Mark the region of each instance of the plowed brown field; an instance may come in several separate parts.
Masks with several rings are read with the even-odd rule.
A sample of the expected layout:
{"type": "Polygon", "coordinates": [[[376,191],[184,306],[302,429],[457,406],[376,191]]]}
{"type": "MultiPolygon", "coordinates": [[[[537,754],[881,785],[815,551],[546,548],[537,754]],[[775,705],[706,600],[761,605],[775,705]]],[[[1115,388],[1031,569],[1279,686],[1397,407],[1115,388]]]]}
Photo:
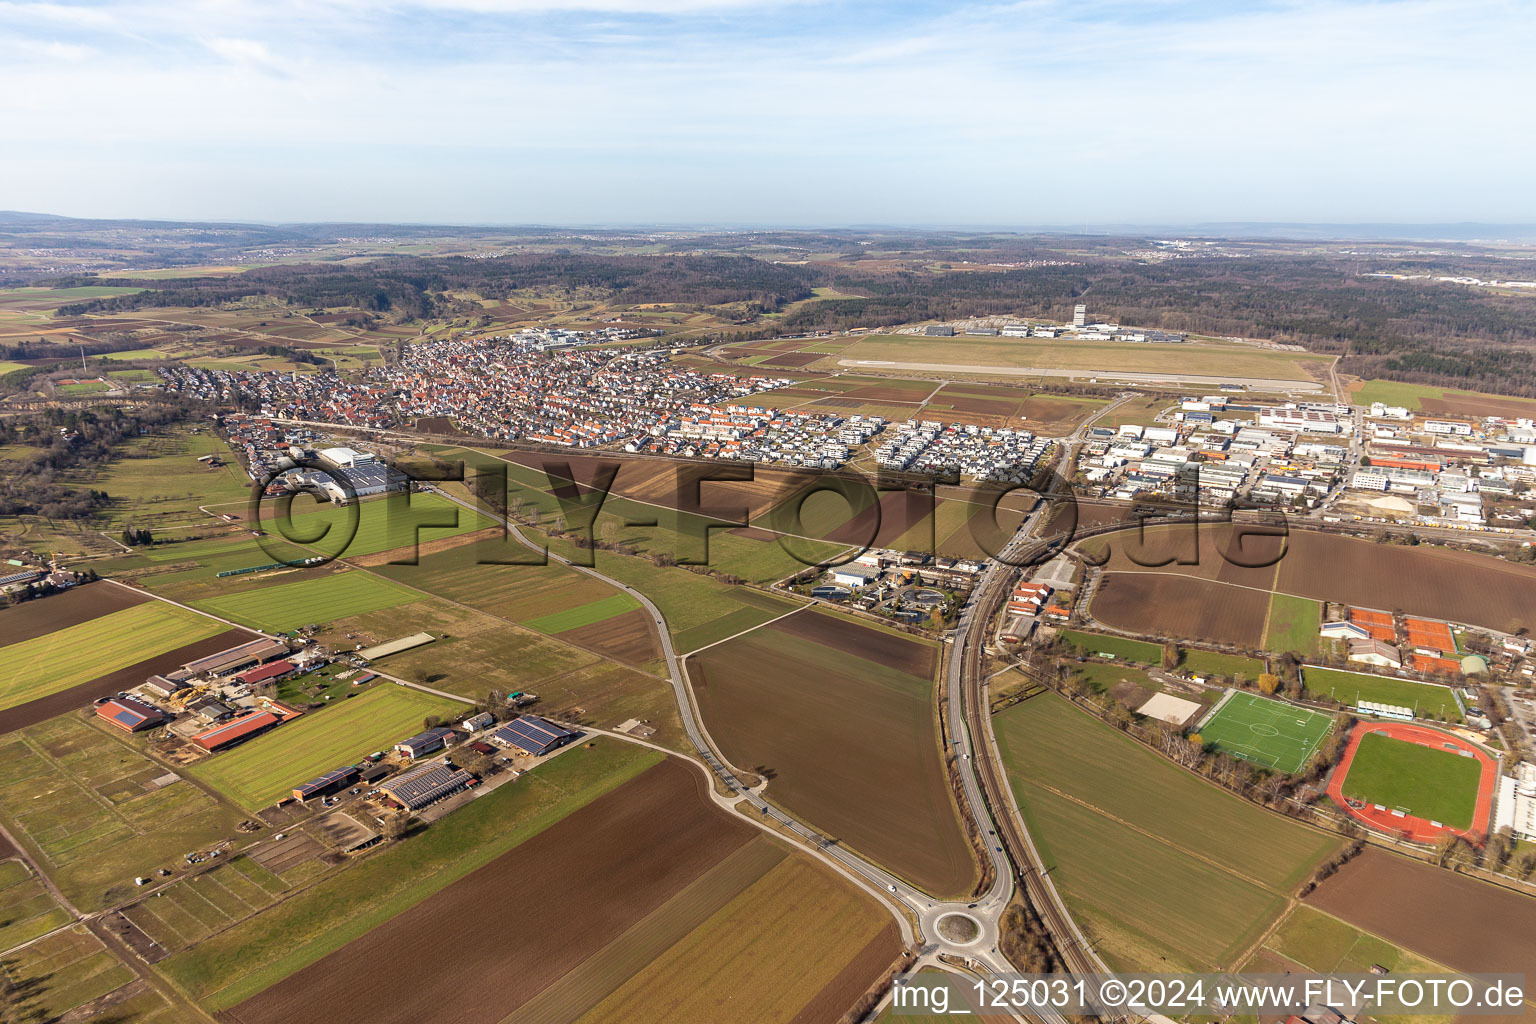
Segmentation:
{"type": "Polygon", "coordinates": [[[1375,849],[1368,849],[1320,885],[1306,902],[1391,942],[1454,969],[1469,972],[1507,972],[1536,973],[1536,898],[1375,849]]]}
{"type": "Polygon", "coordinates": [[[0,611],[0,637],[6,645],[34,638],[142,603],[149,599],[125,587],[105,582],[77,586],[65,592],[27,601],[0,611]]]}
{"type": "Polygon", "coordinates": [[[640,664],[661,657],[649,614],[642,607],[632,611],[581,627],[559,633],[561,639],[632,664],[640,664]]]}
{"type": "Polygon", "coordinates": [[[1092,601],[1091,612],[1096,619],[1116,628],[1147,634],[1203,639],[1255,648],[1261,644],[1270,601],[1269,593],[1162,573],[1113,573],[1105,575],[1092,601]]]}
{"type": "Polygon", "coordinates": [[[1536,574],[1530,567],[1479,554],[1425,545],[1378,544],[1362,538],[1299,530],[1284,538],[1252,534],[1241,544],[1230,526],[1201,524],[1196,546],[1187,525],[1146,530],[1144,544],[1129,531],[1088,539],[1086,546],[1108,543],[1112,553],[1105,570],[1154,572],[1227,582],[1306,597],[1373,608],[1401,609],[1407,613],[1513,632],[1536,621],[1536,574]],[[1194,554],[1199,564],[1158,566],[1151,564],[1171,556],[1187,557],[1194,554]]]}
{"type": "Polygon", "coordinates": [[[558,980],[755,835],[755,829],[712,807],[698,771],[671,757],[355,941],[239,1005],[224,1016],[240,1024],[277,1024],[321,1018],[329,1024],[494,1024],[558,980]]]}
{"type": "Polygon", "coordinates": [[[794,636],[801,637],[924,679],[932,677],[937,651],[931,644],[900,636],[809,608],[778,620],[765,628],[794,636]]]}

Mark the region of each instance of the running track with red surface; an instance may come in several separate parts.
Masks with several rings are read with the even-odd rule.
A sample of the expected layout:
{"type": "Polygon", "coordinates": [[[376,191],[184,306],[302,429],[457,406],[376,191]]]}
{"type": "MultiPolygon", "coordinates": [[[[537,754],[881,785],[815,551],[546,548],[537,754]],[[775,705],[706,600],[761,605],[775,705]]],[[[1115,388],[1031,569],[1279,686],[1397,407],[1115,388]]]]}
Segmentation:
{"type": "Polygon", "coordinates": [[[1497,762],[1473,744],[1446,732],[1424,726],[1400,722],[1360,722],[1356,726],[1340,761],[1332,773],[1327,789],[1328,796],[1348,814],[1374,830],[1392,835],[1405,835],[1414,842],[1431,844],[1444,835],[1449,834],[1480,841],[1486,831],[1491,814],[1498,776],[1497,762]],[[1390,809],[1379,809],[1374,805],[1351,807],[1344,797],[1343,785],[1363,737],[1374,732],[1379,732],[1395,739],[1443,750],[1449,747],[1470,752],[1479,762],[1482,768],[1471,830],[1466,831],[1437,825],[1428,820],[1409,815],[1399,816],[1390,809]]]}

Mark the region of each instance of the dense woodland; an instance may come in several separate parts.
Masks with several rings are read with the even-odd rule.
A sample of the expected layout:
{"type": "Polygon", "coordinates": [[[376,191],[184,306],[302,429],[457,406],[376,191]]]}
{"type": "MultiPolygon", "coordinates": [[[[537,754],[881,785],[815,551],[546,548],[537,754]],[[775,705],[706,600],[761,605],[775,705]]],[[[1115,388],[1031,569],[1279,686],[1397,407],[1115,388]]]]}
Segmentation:
{"type": "MultiPolygon", "coordinates": [[[[722,312],[746,322],[765,312],[785,311],[779,323],[757,320],[751,334],[889,326],[926,320],[1007,314],[1067,319],[1075,302],[1085,301],[1096,319],[1212,335],[1268,339],[1343,357],[1341,368],[1351,374],[1520,395],[1536,395],[1536,296],[1506,295],[1477,287],[1363,277],[1369,271],[1486,277],[1529,277],[1528,263],[1482,255],[1379,258],[1257,250],[1251,255],[1148,260],[1125,258],[1123,253],[1146,242],[1136,239],[1039,239],[919,236],[884,240],[912,243],[913,248],[868,252],[850,238],[742,233],[718,239],[742,249],[816,241],[843,251],[840,259],[786,264],[744,255],[619,255],[552,248],[493,257],[391,257],[366,263],[287,265],[254,269],[232,277],[193,277],[157,281],[151,290],[63,306],[61,316],[173,306],[216,306],[258,296],[301,307],[352,308],[401,320],[447,317],[480,310],[465,294],[502,299],[531,294],[622,304],[671,303],[722,312]],[[819,285],[859,297],[804,302],[819,285]],[[1031,260],[1067,264],[979,270],[977,264],[1019,263],[1031,260]]],[[[81,278],[55,284],[143,283],[81,278]]]]}

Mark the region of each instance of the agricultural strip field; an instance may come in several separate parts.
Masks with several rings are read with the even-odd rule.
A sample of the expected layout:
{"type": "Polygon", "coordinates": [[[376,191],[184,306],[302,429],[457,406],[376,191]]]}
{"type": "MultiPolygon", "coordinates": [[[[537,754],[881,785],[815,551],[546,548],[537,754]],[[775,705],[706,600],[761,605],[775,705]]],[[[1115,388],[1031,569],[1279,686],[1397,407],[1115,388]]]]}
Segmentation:
{"type": "MultiPolygon", "coordinates": [[[[781,919],[762,920],[754,898],[766,888],[770,902],[787,897],[800,876],[783,865],[803,862],[739,820],[709,804],[705,779],[690,765],[669,758],[536,833],[522,835],[509,850],[335,952],[233,1008],[229,1017],[240,1024],[285,1023],[323,999],[336,1023],[436,1019],[451,1002],[454,1019],[469,1024],[495,1024],[539,998],[540,1020],[572,1020],[677,942],[698,946],[697,930],[719,956],[713,921],[722,912],[745,927],[730,939],[748,946],[719,963],[737,1000],[783,998],[806,973],[832,974],[890,919],[839,880],[828,879],[834,890],[847,890],[853,925],[816,948],[797,945],[792,935],[773,934],[781,919]],[[455,949],[455,956],[435,961],[430,972],[420,972],[422,945],[455,949]],[[537,878],[547,897],[516,883],[537,878]],[[453,941],[467,930],[478,938],[471,945],[453,941]],[[605,970],[587,970],[594,957],[605,970]],[[761,961],[740,959],[756,951],[761,961]]],[[[688,994],[719,975],[691,962],[670,980],[688,994]]],[[[814,877],[822,870],[803,861],[814,877]]]]}
{"type": "Polygon", "coordinates": [[[254,635],[242,629],[229,629],[202,640],[178,647],[77,685],[19,705],[0,711],[0,735],[38,723],[84,706],[96,700],[142,684],[149,676],[171,672],[186,663],[249,641],[254,635]]]}
{"type": "Polygon", "coordinates": [[[767,797],[936,896],[964,895],[976,881],[976,867],[947,786],[931,706],[936,651],[932,644],[820,611],[805,611],[710,648],[688,659],[687,668],[705,726],[733,765],[769,777],[767,797]]]}
{"type": "Polygon", "coordinates": [[[525,625],[540,632],[557,634],[595,624],[640,608],[639,603],[626,593],[617,593],[575,608],[527,620],[525,625]]]}
{"type": "Polygon", "coordinates": [[[1363,700],[1415,709],[1418,715],[1458,723],[1464,718],[1450,687],[1395,678],[1314,666],[1304,666],[1302,676],[1307,692],[1317,696],[1327,696],[1347,705],[1354,705],[1363,700]]]}
{"type": "Polygon", "coordinates": [[[1308,895],[1305,903],[1428,959],[1459,971],[1536,973],[1536,899],[1476,879],[1369,847],[1308,895]]]}
{"type": "Polygon", "coordinates": [[[421,596],[360,569],[324,575],[302,581],[261,587],[195,602],[197,606],[217,615],[249,624],[270,632],[288,631],[302,625],[320,623],[413,602],[421,596]]]}
{"type": "Polygon", "coordinates": [[[283,516],[279,502],[265,501],[261,507],[262,525],[271,536],[332,558],[349,558],[391,552],[400,560],[415,558],[415,547],[495,526],[493,520],[435,494],[398,492],[345,506],[327,504],[307,511],[296,499],[291,515],[283,516]]]}
{"type": "Polygon", "coordinates": [[[1229,696],[1212,717],[1199,726],[1199,736],[1202,742],[1230,755],[1266,767],[1293,774],[1301,770],[1332,727],[1333,719],[1328,714],[1239,691],[1229,691],[1229,696]]]}
{"type": "Polygon", "coordinates": [[[316,883],[298,894],[159,963],[158,967],[210,1012],[223,1011],[259,993],[365,935],[660,762],[664,755],[618,741],[599,740],[595,745],[577,747],[470,802],[423,831],[316,883]]]}
{"type": "Polygon", "coordinates": [[[0,860],[0,950],[7,950],[69,923],[74,919],[49,893],[42,881],[33,875],[25,863],[18,859],[0,860]]]}
{"type": "Polygon", "coordinates": [[[1000,751],[1028,827],[1071,909],[1114,969],[1209,970],[1232,965],[1283,910],[1291,893],[1339,844],[1338,838],[1268,812],[1187,773],[1055,695],[1046,694],[1011,707],[994,717],[1000,751]]]}
{"type": "MultiPolygon", "coordinates": [[[[1319,973],[1367,973],[1378,965],[1395,974],[1429,973],[1443,968],[1305,904],[1298,904],[1242,969],[1248,972],[1274,972],[1302,970],[1319,973]]],[[[1415,1017],[1426,1024],[1449,1024],[1452,1016],[1415,1017]]]]}
{"type": "Polygon", "coordinates": [[[1255,680],[1265,669],[1264,662],[1259,659],[1221,653],[1184,648],[1180,652],[1179,668],[1184,671],[1207,676],[1226,677],[1241,676],[1250,681],[1255,680]]]}
{"type": "Polygon", "coordinates": [[[1271,595],[1267,624],[1261,646],[1266,650],[1278,652],[1292,652],[1304,655],[1314,655],[1318,653],[1321,623],[1321,607],[1317,601],[1277,592],[1271,595]]]}
{"type": "Polygon", "coordinates": [[[1162,649],[1159,645],[1106,634],[1082,632],[1077,630],[1061,629],[1057,633],[1077,650],[1089,655],[1112,655],[1115,659],[1153,665],[1161,664],[1162,649]]]}
{"type": "Polygon", "coordinates": [[[1483,767],[1477,759],[1372,732],[1362,738],[1344,780],[1343,792],[1346,797],[1390,808],[1400,808],[1417,817],[1463,830],[1471,827],[1483,767]]]}
{"type": "Polygon", "coordinates": [[[226,630],[225,624],[158,601],[130,607],[75,625],[0,648],[0,709],[13,707],[95,679],[157,654],[226,630]]]}
{"type": "Polygon", "coordinates": [[[1104,574],[1091,602],[1091,615],[1109,626],[1138,633],[1173,636],[1248,647],[1259,647],[1271,597],[1267,593],[1162,573],[1134,573],[1116,572],[1104,574]]]}
{"type": "Polygon", "coordinates": [[[302,782],[417,733],[425,716],[449,717],[465,708],[463,704],[393,684],[381,684],[337,704],[309,713],[231,751],[200,762],[190,769],[191,773],[218,789],[250,811],[271,804],[302,782]]]}
{"type": "Polygon", "coordinates": [[[8,645],[38,637],[144,603],[148,598],[125,588],[106,584],[76,586],[42,599],[34,599],[0,609],[0,627],[8,645]]]}
{"type": "Polygon", "coordinates": [[[0,785],[0,818],[72,902],[88,911],[130,894],[134,875],[149,875],[186,853],[230,836],[241,816],[184,779],[159,787],[149,784],[167,770],[95,725],[68,714],[0,738],[0,756],[7,767],[0,785]]]}
{"type": "Polygon", "coordinates": [[[47,1021],[96,1019],[130,1021],[136,1024],[170,1024],[174,1018],[163,1016],[170,1006],[152,989],[120,1003],[114,993],[135,981],[137,975],[81,924],[50,935],[5,955],[5,971],[20,992],[32,995],[19,1001],[33,1012],[23,1018],[20,1004],[13,1019],[47,1021]]]}
{"type": "MultiPolygon", "coordinates": [[[[1365,539],[1307,530],[1294,531],[1284,538],[1261,536],[1255,526],[1241,532],[1233,526],[1202,524],[1197,533],[1187,525],[1148,528],[1145,545],[1138,543],[1132,530],[1084,540],[1084,549],[1109,549],[1105,572],[1157,573],[1226,583],[1369,608],[1400,608],[1409,614],[1512,632],[1536,620],[1536,576],[1525,566],[1484,555],[1427,545],[1377,544],[1365,539]],[[1147,567],[1172,556],[1197,559],[1196,564],[1147,567]]],[[[1233,588],[1220,588],[1224,602],[1233,599],[1233,588]]]]}

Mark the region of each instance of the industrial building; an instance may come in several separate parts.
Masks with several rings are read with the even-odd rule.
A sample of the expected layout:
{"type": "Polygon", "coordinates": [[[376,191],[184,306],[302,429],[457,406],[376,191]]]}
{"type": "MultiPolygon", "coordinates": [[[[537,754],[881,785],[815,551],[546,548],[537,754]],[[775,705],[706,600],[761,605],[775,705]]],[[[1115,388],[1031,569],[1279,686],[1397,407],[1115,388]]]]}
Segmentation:
{"type": "Polygon", "coordinates": [[[190,675],[223,675],[267,662],[280,657],[285,657],[289,652],[287,645],[279,641],[262,638],[184,664],[183,669],[190,675]]]}
{"type": "Polygon", "coordinates": [[[167,720],[167,716],[151,703],[129,695],[124,695],[106,700],[96,705],[96,714],[113,725],[128,732],[135,732],[154,727],[167,720]]]}
{"type": "Polygon", "coordinates": [[[524,715],[505,725],[493,734],[493,739],[505,746],[514,747],[534,756],[542,756],[576,739],[579,734],[538,717],[524,715]]]}
{"type": "Polygon", "coordinates": [[[441,764],[430,764],[408,771],[378,787],[380,791],[404,809],[414,811],[475,785],[476,779],[466,771],[441,764]]]}
{"type": "Polygon", "coordinates": [[[270,711],[254,711],[192,736],[192,742],[206,751],[212,752],[226,748],[260,734],[279,723],[282,719],[270,711]]]}

